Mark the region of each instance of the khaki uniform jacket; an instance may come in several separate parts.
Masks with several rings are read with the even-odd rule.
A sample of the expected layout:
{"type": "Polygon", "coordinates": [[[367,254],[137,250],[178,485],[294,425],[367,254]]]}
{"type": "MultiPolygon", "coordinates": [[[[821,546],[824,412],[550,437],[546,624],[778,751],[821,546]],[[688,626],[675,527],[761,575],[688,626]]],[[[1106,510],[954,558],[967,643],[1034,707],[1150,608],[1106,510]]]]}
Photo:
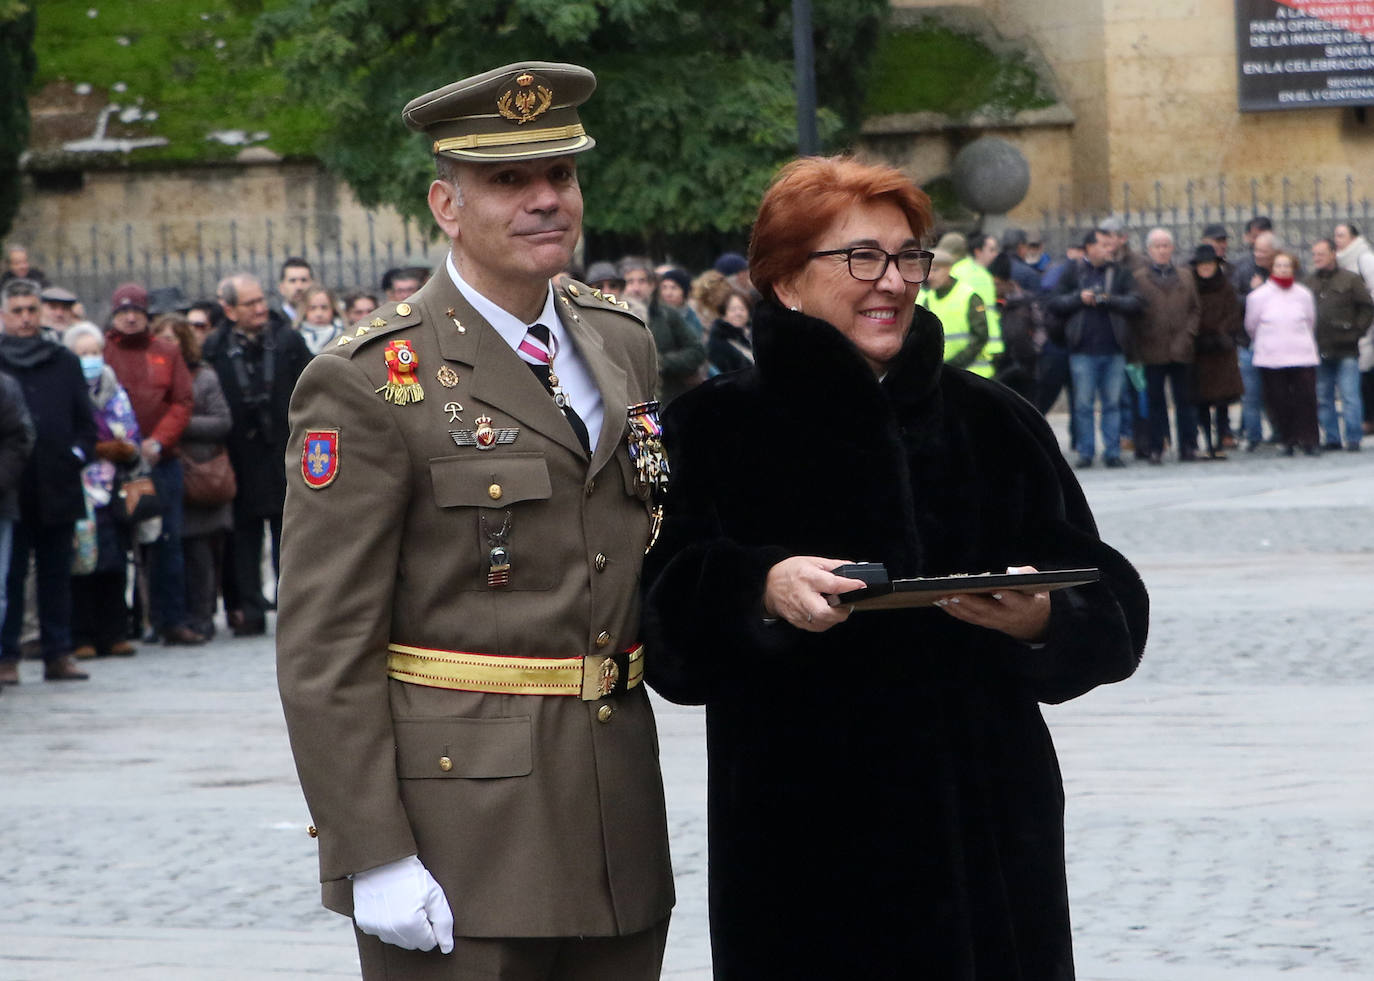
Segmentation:
{"type": "Polygon", "coordinates": [[[590,462],[566,420],[529,368],[467,303],[443,269],[404,304],[389,304],[309,363],[292,397],[277,643],[279,685],[297,769],[318,836],[324,906],[351,915],[351,874],[417,853],[446,892],[458,937],[615,936],[645,929],[666,917],[674,901],[656,730],[644,685],[599,703],[568,696],[483,694],[404,684],[387,677],[387,643],[510,656],[569,656],[625,650],[639,640],[639,578],[651,522],[627,452],[627,406],[652,398],[658,376],[652,337],[639,320],[577,285],[560,292],[559,314],[602,393],[605,421],[590,462]],[[384,399],[386,342],[405,339],[412,345],[424,400],[401,405],[384,399]],[[306,433],[337,429],[336,474],[328,485],[316,490],[302,476],[306,433]],[[504,589],[487,586],[488,532],[499,529],[509,511],[510,582],[504,589]],[[471,430],[483,414],[499,429],[518,429],[515,441],[485,450],[456,444],[450,430],[471,430]],[[451,388],[439,382],[441,365],[458,376],[451,388]]]}

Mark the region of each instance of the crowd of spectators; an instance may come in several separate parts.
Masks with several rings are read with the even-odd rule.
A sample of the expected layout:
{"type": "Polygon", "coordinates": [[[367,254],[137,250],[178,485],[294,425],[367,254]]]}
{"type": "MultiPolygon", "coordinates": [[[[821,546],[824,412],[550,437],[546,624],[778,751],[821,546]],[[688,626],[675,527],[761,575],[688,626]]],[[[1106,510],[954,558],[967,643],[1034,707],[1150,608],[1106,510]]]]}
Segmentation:
{"type": "Polygon", "coordinates": [[[1003,381],[1047,413],[1067,389],[1070,446],[1080,469],[1099,459],[1108,467],[1127,467],[1125,453],[1150,463],[1225,459],[1229,447],[1253,452],[1270,443],[1285,455],[1358,450],[1374,419],[1374,251],[1355,226],[1344,222],[1300,252],[1279,241],[1268,218],[1256,215],[1244,227],[1242,252],[1228,257],[1229,231],[1223,224],[1207,225],[1193,254],[1180,262],[1172,234],[1162,227],[1144,231],[1143,253],[1132,250],[1128,228],[1112,217],[1087,232],[1059,259],[1050,256],[1037,234],[1011,227],[1002,236],[946,234],[939,241],[919,302],[938,313],[945,328],[947,362],[1003,381]],[[1232,406],[1240,402],[1239,427],[1233,425],[1232,406]]]}
{"type": "Polygon", "coordinates": [[[0,569],[0,689],[18,683],[22,657],[42,658],[45,681],[86,680],[88,658],[134,655],[138,644],[200,645],[215,636],[217,613],[235,636],[263,635],[276,590],[263,576],[276,574],[284,499],[288,404],[297,379],[311,357],[388,299],[400,301],[420,287],[428,272],[412,268],[390,270],[377,291],[359,287],[339,297],[316,281],[309,263],[294,257],[283,263],[273,296],[249,273],[235,273],[220,281],[215,297],[191,302],[177,286],[151,290],[136,282],[120,285],[109,299],[111,312],[104,326],[86,320],[82,297],[46,279],[21,246],[11,246],[0,282],[0,569]]]}
{"type": "MultiPolygon", "coordinates": [[[[80,296],[46,279],[22,247],[11,246],[0,278],[4,330],[0,337],[0,572],[0,687],[17,683],[21,656],[41,657],[48,680],[85,680],[87,658],[133,655],[135,642],[198,645],[215,636],[217,613],[236,636],[264,634],[275,591],[263,577],[276,571],[280,546],[288,404],[305,363],[386,302],[403,300],[424,284],[428,270],[403,267],[386,272],[377,291],[359,287],[338,294],[316,280],[309,262],[290,257],[271,291],[248,272],[227,276],[212,297],[191,303],[177,286],[149,291],[135,282],[115,289],[104,328],[86,320],[80,296]]],[[[1266,217],[1246,224],[1243,250],[1230,257],[1227,227],[1210,224],[1187,262],[1179,262],[1168,230],[1149,229],[1137,254],[1121,221],[1108,218],[1056,257],[1033,230],[941,235],[919,300],[944,324],[946,362],[1003,382],[1047,413],[1067,390],[1070,446],[1080,468],[1102,463],[1124,468],[1127,453],[1151,463],[1224,459],[1228,448],[1264,446],[1264,418],[1281,453],[1357,450],[1372,424],[1374,251],[1355,226],[1343,222],[1300,255],[1279,241],[1266,217]]],[[[663,403],[711,376],[751,365],[754,291],[744,256],[730,251],[700,274],[633,255],[564,273],[626,304],[646,323],[658,347],[663,403]]]]}

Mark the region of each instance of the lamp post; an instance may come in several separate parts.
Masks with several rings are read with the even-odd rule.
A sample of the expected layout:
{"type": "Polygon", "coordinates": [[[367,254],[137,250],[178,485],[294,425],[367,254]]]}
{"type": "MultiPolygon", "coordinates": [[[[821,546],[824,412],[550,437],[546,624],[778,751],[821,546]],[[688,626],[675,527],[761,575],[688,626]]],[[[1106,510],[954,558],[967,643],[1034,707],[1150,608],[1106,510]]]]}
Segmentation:
{"type": "Polygon", "coordinates": [[[804,156],[816,154],[819,150],[816,119],[816,95],[811,0],[792,0],[795,86],[797,99],[798,154],[804,156]]]}

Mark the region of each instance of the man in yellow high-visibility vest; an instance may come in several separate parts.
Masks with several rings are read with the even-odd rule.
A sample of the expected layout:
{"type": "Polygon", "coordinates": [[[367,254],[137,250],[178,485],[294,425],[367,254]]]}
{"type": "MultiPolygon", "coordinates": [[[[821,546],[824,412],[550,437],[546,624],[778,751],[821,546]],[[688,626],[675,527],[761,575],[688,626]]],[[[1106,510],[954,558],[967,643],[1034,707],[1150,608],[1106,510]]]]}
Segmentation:
{"type": "Polygon", "coordinates": [[[956,278],[952,273],[954,258],[949,252],[936,248],[930,272],[916,302],[938,316],[944,328],[945,344],[944,362],[989,378],[994,375],[993,359],[1003,351],[999,327],[989,313],[984,300],[969,284],[956,278]]]}

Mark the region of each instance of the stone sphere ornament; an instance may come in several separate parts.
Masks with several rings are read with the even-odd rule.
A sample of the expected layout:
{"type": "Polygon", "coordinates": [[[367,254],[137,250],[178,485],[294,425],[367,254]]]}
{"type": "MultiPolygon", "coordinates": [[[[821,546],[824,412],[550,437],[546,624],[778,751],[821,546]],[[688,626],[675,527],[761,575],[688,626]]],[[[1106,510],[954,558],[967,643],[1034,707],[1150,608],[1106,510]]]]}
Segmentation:
{"type": "Polygon", "coordinates": [[[1030,187],[1030,167],[1025,157],[1016,146],[997,136],[983,136],[964,147],[955,157],[951,169],[953,187],[961,203],[974,212],[986,215],[1000,215],[1012,211],[1025,197],[1030,187]]]}

